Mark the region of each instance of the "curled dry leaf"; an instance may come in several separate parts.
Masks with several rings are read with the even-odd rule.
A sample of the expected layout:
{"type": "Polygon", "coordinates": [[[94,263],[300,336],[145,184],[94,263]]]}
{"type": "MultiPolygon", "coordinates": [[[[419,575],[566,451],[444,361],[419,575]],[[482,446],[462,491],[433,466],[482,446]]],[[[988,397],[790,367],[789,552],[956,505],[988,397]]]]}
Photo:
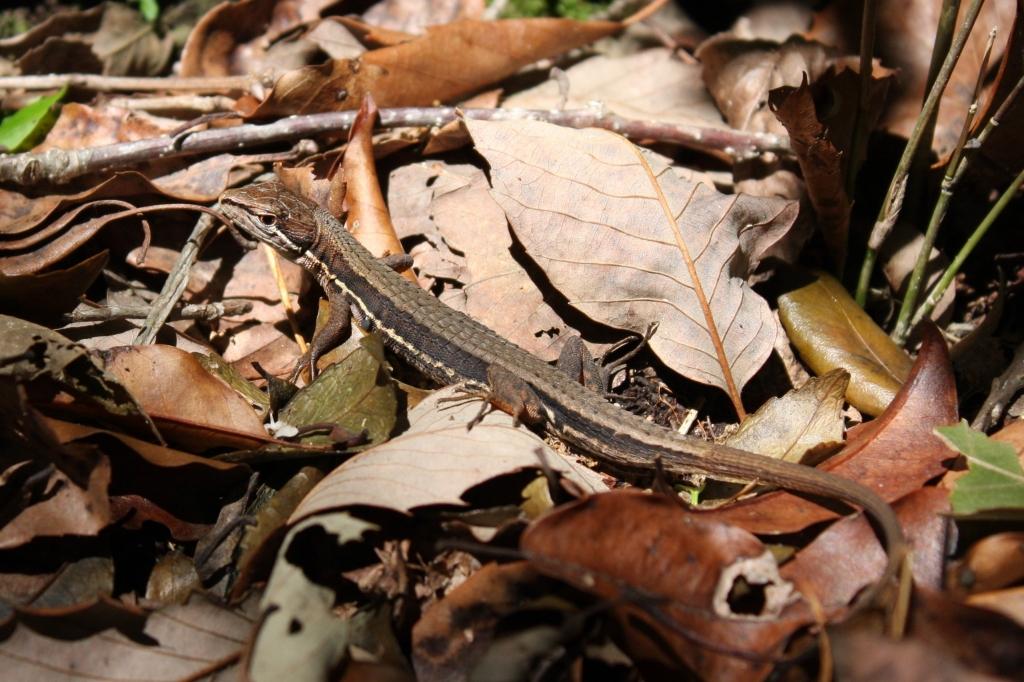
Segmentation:
{"type": "Polygon", "coordinates": [[[784,86],[798,87],[807,77],[813,82],[825,71],[830,51],[823,45],[793,35],[782,44],[763,40],[741,40],[728,32],[711,37],[698,48],[696,55],[702,64],[704,81],[726,119],[732,127],[747,131],[785,134],[785,129],[768,109],[769,90],[784,86]]]}
{"type": "Polygon", "coordinates": [[[496,122],[466,121],[478,150],[489,161],[495,197],[502,206],[520,242],[571,305],[600,323],[642,334],[653,321],[660,325],[649,346],[667,365],[690,379],[724,389],[742,413],[738,394],[770,354],[778,328],[766,302],[744,282],[765,252],[785,239],[797,215],[797,203],[738,195],[728,196],[677,176],[663,160],[644,151],[614,133],[601,130],[571,130],[536,121],[496,122]]]}
{"type": "MultiPolygon", "coordinates": [[[[906,382],[881,416],[850,431],[845,447],[821,466],[822,470],[857,481],[892,502],[920,488],[928,481],[945,471],[951,453],[933,431],[934,427],[956,421],[957,405],[955,382],[944,340],[933,327],[927,328],[918,358],[906,382]]],[[[808,499],[786,492],[773,492],[706,513],[738,525],[752,532],[764,534],[794,532],[820,521],[835,517],[836,512],[808,499]]]]}
{"type": "Polygon", "coordinates": [[[85,292],[94,282],[108,262],[108,251],[102,251],[65,269],[61,269],[40,274],[29,274],[18,276],[8,276],[0,273],[0,310],[15,317],[42,324],[59,324],[62,315],[74,309],[85,292]]]}
{"type": "MultiPolygon", "coordinates": [[[[352,127],[349,141],[343,160],[342,173],[346,189],[345,204],[348,210],[347,228],[370,252],[379,257],[404,254],[404,249],[396,234],[383,196],[375,167],[372,136],[378,110],[372,96],[369,92],[364,99],[352,127]]],[[[413,269],[408,269],[401,274],[412,283],[419,285],[413,269]]]]}
{"type": "Polygon", "coordinates": [[[335,60],[289,72],[279,78],[267,99],[248,114],[258,118],[351,109],[358,107],[366,93],[372,93],[379,107],[426,106],[436,101],[451,102],[516,73],[519,69],[540,59],[550,58],[617,32],[622,26],[616,22],[591,21],[582,22],[565,19],[540,18],[493,21],[461,20],[439,26],[428,27],[426,34],[411,41],[370,51],[355,60],[335,60]]]}
{"type": "Polygon", "coordinates": [[[23,610],[0,626],[0,655],[4,660],[4,677],[14,680],[54,679],[56,674],[65,679],[145,679],[154,682],[168,682],[219,673],[230,675],[240,657],[254,623],[255,600],[249,600],[236,609],[226,609],[194,593],[187,603],[149,612],[106,599],[84,606],[55,610],[23,610]]]}
{"type": "Polygon", "coordinates": [[[846,396],[850,403],[868,415],[880,415],[891,402],[910,372],[911,360],[863,310],[836,279],[825,273],[816,272],[811,281],[780,296],[778,302],[780,319],[791,341],[806,364],[819,376],[839,367],[850,373],[850,382],[846,396]]]}
{"type": "Polygon", "coordinates": [[[357,455],[334,470],[310,492],[291,516],[291,523],[326,510],[357,505],[368,505],[404,512],[428,505],[466,506],[462,496],[470,488],[494,478],[526,469],[547,466],[571,479],[585,490],[594,491],[606,489],[598,475],[584,467],[570,463],[524,427],[513,427],[511,416],[493,410],[469,431],[466,426],[479,412],[481,404],[478,400],[451,403],[439,402],[459,395],[454,389],[448,388],[434,393],[409,412],[409,430],[384,444],[357,455]]]}
{"type": "Polygon", "coordinates": [[[808,455],[820,453],[822,449],[839,445],[843,437],[843,397],[850,377],[844,370],[834,370],[821,377],[810,378],[802,387],[790,391],[780,398],[772,398],[741,424],[736,432],[727,437],[725,443],[729,446],[788,461],[801,462],[808,455]]]}
{"type": "Polygon", "coordinates": [[[1024,531],[997,533],[986,537],[973,544],[963,559],[954,565],[951,583],[954,588],[971,592],[983,592],[1007,587],[1024,579],[1024,561],[1020,561],[1024,553],[1024,531]]]}
{"type": "Polygon", "coordinates": [[[521,547],[535,569],[609,602],[623,632],[623,650],[636,661],[653,660],[678,670],[680,659],[702,679],[758,679],[769,671],[771,659],[781,651],[789,635],[812,619],[809,609],[799,603],[792,584],[780,577],[774,560],[757,538],[735,527],[696,515],[668,497],[632,491],[613,491],[563,505],[530,526],[521,538],[521,547]],[[744,583],[757,593],[758,608],[751,609],[730,600],[744,583]]]}

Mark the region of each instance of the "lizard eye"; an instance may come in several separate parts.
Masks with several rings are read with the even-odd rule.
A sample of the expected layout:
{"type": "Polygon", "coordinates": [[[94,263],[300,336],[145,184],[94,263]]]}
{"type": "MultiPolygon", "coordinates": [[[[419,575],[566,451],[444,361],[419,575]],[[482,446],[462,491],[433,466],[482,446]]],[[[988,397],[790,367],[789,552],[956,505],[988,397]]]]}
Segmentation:
{"type": "Polygon", "coordinates": [[[262,225],[269,228],[272,228],[276,226],[277,220],[276,216],[269,214],[262,214],[258,217],[262,225]]]}

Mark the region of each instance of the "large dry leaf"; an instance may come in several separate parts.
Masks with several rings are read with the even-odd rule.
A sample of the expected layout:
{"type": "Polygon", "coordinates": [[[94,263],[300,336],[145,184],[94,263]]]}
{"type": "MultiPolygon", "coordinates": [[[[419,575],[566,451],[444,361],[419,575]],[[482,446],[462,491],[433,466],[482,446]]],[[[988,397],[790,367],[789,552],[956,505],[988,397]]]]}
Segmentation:
{"type": "Polygon", "coordinates": [[[145,680],[156,682],[189,679],[237,679],[236,665],[254,622],[254,600],[250,600],[235,611],[216,605],[199,595],[193,595],[188,603],[148,612],[110,600],[102,600],[89,605],[66,609],[23,611],[0,627],[0,656],[3,660],[3,677],[9,680],[145,680]]]}
{"type": "Polygon", "coordinates": [[[513,427],[511,417],[501,412],[492,412],[469,431],[467,425],[481,409],[478,401],[439,405],[438,401],[456,395],[451,388],[434,393],[409,412],[410,430],[384,444],[355,456],[333,471],[310,492],[291,516],[290,523],[328,510],[357,505],[369,505],[404,512],[426,505],[466,505],[461,495],[474,486],[499,476],[530,468],[549,467],[570,478],[585,490],[596,491],[606,488],[598,475],[584,467],[570,463],[524,427],[513,427]]]}
{"type": "Polygon", "coordinates": [[[780,296],[778,302],[780,319],[791,341],[806,364],[819,375],[840,367],[848,372],[851,378],[846,396],[850,403],[866,414],[879,415],[887,407],[909,374],[912,363],[909,357],[861,308],[838,281],[824,273],[816,273],[811,281],[780,296]]]}
{"type": "MultiPolygon", "coordinates": [[[[403,238],[413,236],[424,240],[422,249],[413,249],[421,275],[435,280],[435,286],[454,280],[462,285],[443,292],[440,297],[449,306],[464,312],[531,353],[549,361],[557,358],[567,338],[577,333],[544,300],[544,294],[511,252],[512,242],[504,212],[491,196],[487,179],[483,171],[475,166],[438,163],[405,165],[392,173],[389,182],[389,204],[396,227],[403,238]]],[[[593,346],[589,346],[596,355],[599,351],[593,346]]]]}
{"type": "Polygon", "coordinates": [[[478,150],[489,161],[496,200],[501,204],[520,242],[570,304],[598,322],[642,334],[653,321],[660,325],[649,346],[670,367],[693,380],[723,388],[738,405],[739,391],[768,358],[778,329],[767,303],[746,284],[745,279],[766,251],[784,240],[798,212],[796,203],[738,195],[728,196],[677,176],[669,165],[608,130],[572,130],[534,121],[494,123],[466,121],[478,150]]]}
{"type": "Polygon", "coordinates": [[[333,60],[286,73],[276,83],[268,98],[249,114],[256,118],[357,108],[366,93],[371,93],[380,107],[425,106],[435,101],[451,102],[512,75],[521,68],[540,59],[549,58],[617,32],[622,27],[618,22],[596,21],[580,22],[567,19],[538,18],[495,21],[460,20],[441,26],[429,27],[425,35],[412,41],[369,51],[356,60],[333,60]]]}
{"type": "Polygon", "coordinates": [[[621,490],[590,497],[562,506],[532,524],[521,537],[521,548],[537,571],[567,582],[608,602],[623,634],[620,644],[634,661],[656,660],[677,670],[682,660],[702,679],[761,679],[768,670],[769,660],[780,651],[789,635],[812,619],[810,609],[800,599],[794,584],[781,578],[775,560],[759,540],[741,529],[694,514],[669,497],[632,490],[621,490]],[[748,609],[733,603],[734,590],[745,584],[757,591],[760,599],[748,609]]]}

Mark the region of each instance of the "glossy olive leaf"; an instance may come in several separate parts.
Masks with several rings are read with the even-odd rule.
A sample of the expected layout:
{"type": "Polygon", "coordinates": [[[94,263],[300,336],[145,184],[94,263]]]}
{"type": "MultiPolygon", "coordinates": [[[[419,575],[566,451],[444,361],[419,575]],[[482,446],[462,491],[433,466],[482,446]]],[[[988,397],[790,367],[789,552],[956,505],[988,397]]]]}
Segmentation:
{"type": "Polygon", "coordinates": [[[846,393],[847,400],[858,409],[873,416],[881,414],[909,375],[913,363],[904,351],[866,314],[837,280],[824,273],[815,273],[812,281],[779,297],[779,315],[787,334],[803,360],[815,373],[821,375],[839,367],[850,373],[850,383],[846,393]]]}
{"type": "Polygon", "coordinates": [[[26,150],[38,142],[48,131],[56,120],[54,105],[63,98],[67,90],[66,86],[52,95],[40,97],[0,121],[0,152],[17,152],[26,150]]]}
{"type": "Polygon", "coordinates": [[[572,130],[536,121],[495,122],[465,121],[478,151],[490,162],[493,193],[525,249],[571,306],[603,324],[643,334],[655,320],[660,326],[650,342],[651,349],[671,368],[694,380],[726,390],[740,412],[739,392],[771,353],[778,326],[765,301],[747,285],[746,278],[766,252],[788,237],[797,211],[795,202],[719,193],[710,187],[680,177],[664,158],[644,151],[613,132],[598,130],[572,130]]]}
{"type": "Polygon", "coordinates": [[[330,575],[330,561],[337,561],[345,544],[360,540],[365,533],[377,528],[342,511],[308,518],[291,529],[280,550],[260,605],[263,616],[255,636],[246,666],[250,680],[327,680],[348,655],[351,632],[349,620],[336,617],[332,611],[337,597],[334,588],[312,580],[311,575],[330,575]],[[306,573],[315,567],[315,573],[306,573]]]}
{"type": "MultiPolygon", "coordinates": [[[[363,337],[357,349],[322,372],[313,383],[303,389],[281,410],[279,421],[298,427],[319,424],[337,425],[354,435],[366,431],[368,440],[372,443],[381,442],[389,436],[394,426],[397,412],[397,394],[394,384],[387,372],[380,341],[372,337],[363,337]]],[[[314,435],[302,439],[307,444],[325,444],[331,442],[327,435],[314,435]]]]}
{"type": "Polygon", "coordinates": [[[969,473],[959,478],[951,495],[954,514],[967,515],[985,511],[1008,509],[1024,510],[1024,471],[1012,444],[991,439],[983,433],[973,430],[962,420],[958,425],[935,428],[936,433],[952,448],[961,453],[968,461],[969,473]]]}
{"type": "Polygon", "coordinates": [[[799,462],[807,455],[841,443],[843,438],[843,426],[842,409],[849,376],[844,370],[834,370],[820,377],[813,377],[798,389],[793,389],[780,398],[772,398],[741,424],[738,430],[725,440],[727,445],[783,460],[799,462]]]}

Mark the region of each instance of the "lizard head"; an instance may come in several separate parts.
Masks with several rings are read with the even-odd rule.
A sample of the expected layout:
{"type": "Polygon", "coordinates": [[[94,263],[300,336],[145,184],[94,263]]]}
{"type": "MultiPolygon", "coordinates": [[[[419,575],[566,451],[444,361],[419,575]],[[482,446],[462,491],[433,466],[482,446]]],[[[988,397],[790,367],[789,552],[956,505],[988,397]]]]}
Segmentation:
{"type": "Polygon", "coordinates": [[[220,197],[221,211],[242,231],[270,245],[290,260],[299,260],[313,244],[316,234],[315,205],[301,198],[287,189],[279,181],[269,181],[227,191],[220,197]]]}

